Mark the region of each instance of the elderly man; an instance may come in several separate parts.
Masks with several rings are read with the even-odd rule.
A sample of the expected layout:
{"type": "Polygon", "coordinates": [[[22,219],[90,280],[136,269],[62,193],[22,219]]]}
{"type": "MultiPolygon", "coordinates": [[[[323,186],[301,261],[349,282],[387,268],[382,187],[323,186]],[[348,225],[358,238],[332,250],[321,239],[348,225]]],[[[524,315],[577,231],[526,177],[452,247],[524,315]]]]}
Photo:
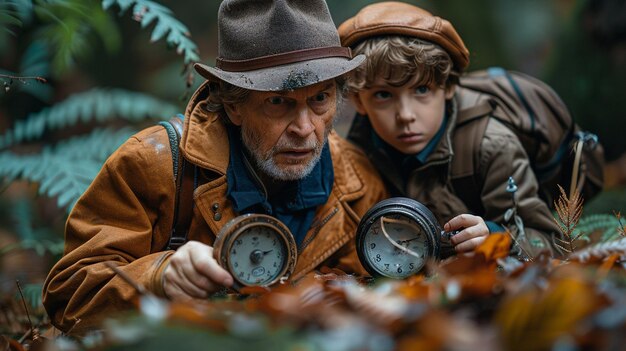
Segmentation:
{"type": "Polygon", "coordinates": [[[331,130],[343,83],[342,76],[363,62],[363,56],[352,57],[349,49],[342,46],[324,0],[224,0],[219,11],[219,54],[215,67],[197,64],[195,68],[206,80],[188,104],[180,147],[187,174],[191,174],[197,187],[193,192],[193,211],[183,244],[176,251],[168,249],[175,208],[176,188],[166,130],[160,126],[149,128],[132,137],[110,157],[93,183],[74,208],[67,222],[65,254],[50,272],[44,287],[44,304],[54,324],[63,331],[82,332],[95,326],[101,318],[114,312],[131,308],[138,292],[105,264],[111,262],[132,279],[157,295],[176,300],[202,299],[233,283],[233,277],[214,260],[212,246],[219,231],[231,219],[243,213],[263,213],[276,217],[288,226],[298,246],[298,258],[292,278],[296,279],[319,266],[326,265],[357,273],[364,273],[355,252],[353,239],[360,216],[371,206],[386,196],[383,184],[364,156],[331,130]]]}

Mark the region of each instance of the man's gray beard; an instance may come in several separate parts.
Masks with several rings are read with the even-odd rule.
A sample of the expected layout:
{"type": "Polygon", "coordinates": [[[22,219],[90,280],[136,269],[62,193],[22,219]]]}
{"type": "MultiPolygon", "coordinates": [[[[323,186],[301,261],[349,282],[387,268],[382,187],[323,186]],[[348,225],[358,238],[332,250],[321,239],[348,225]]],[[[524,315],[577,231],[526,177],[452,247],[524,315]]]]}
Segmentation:
{"type": "Polygon", "coordinates": [[[303,141],[292,138],[286,141],[279,141],[269,152],[264,155],[259,152],[256,148],[261,144],[261,135],[243,125],[242,124],[241,129],[243,145],[252,157],[255,164],[263,173],[275,179],[285,181],[289,181],[302,179],[309,175],[320,160],[323,148],[327,142],[328,136],[333,126],[329,124],[324,133],[324,141],[321,143],[316,139],[312,142],[303,141]],[[314,149],[314,156],[307,165],[298,170],[288,169],[282,170],[274,161],[273,156],[281,150],[291,148],[310,148],[314,149]]]}

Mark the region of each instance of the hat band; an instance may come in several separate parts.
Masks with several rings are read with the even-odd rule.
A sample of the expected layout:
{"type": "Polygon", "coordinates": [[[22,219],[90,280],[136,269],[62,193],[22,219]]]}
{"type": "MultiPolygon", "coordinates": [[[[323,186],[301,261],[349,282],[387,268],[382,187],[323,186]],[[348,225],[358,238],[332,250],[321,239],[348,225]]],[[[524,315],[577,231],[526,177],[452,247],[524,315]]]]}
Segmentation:
{"type": "Polygon", "coordinates": [[[343,57],[351,59],[352,55],[350,47],[323,47],[308,49],[294,51],[244,60],[230,60],[219,58],[216,59],[216,67],[224,71],[239,72],[255,70],[304,61],[332,57],[343,57]]]}

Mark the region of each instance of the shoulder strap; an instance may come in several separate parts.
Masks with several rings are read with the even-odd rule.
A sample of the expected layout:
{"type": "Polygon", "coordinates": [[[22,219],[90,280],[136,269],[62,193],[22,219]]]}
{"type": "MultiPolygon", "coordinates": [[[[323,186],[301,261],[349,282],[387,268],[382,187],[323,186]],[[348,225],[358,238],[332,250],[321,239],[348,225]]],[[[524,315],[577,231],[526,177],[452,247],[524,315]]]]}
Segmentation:
{"type": "Polygon", "coordinates": [[[472,106],[465,108],[459,110],[453,135],[453,144],[454,155],[451,164],[450,175],[453,188],[456,193],[463,201],[475,214],[482,214],[484,210],[480,196],[482,185],[476,176],[476,170],[478,167],[480,145],[482,141],[490,115],[495,108],[487,98],[472,106]]]}
{"type": "Polygon", "coordinates": [[[179,145],[180,139],[182,136],[184,115],[179,114],[168,121],[163,121],[158,124],[164,126],[168,134],[172,155],[174,179],[176,186],[174,214],[173,223],[167,248],[175,250],[186,242],[189,228],[193,214],[193,193],[195,188],[197,168],[186,161],[181,155],[179,145]]]}

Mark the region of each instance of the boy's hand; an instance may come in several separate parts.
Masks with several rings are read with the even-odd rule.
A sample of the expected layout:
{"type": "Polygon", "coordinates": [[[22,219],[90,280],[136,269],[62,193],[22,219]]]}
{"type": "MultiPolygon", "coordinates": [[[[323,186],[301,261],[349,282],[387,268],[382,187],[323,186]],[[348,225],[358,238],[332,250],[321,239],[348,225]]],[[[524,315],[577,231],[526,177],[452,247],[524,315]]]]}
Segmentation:
{"type": "Polygon", "coordinates": [[[454,246],[456,252],[467,252],[473,250],[484,241],[489,234],[489,230],[483,218],[478,216],[467,214],[462,214],[453,218],[444,225],[444,230],[448,232],[456,230],[461,230],[459,233],[453,236],[450,241],[454,246]]]}
{"type": "Polygon", "coordinates": [[[189,241],[178,249],[171,257],[168,265],[165,269],[163,275],[163,288],[166,296],[173,300],[205,299],[212,293],[218,290],[223,286],[230,287],[233,283],[233,279],[231,275],[217,263],[213,256],[213,247],[204,244],[196,241],[189,241]]]}

